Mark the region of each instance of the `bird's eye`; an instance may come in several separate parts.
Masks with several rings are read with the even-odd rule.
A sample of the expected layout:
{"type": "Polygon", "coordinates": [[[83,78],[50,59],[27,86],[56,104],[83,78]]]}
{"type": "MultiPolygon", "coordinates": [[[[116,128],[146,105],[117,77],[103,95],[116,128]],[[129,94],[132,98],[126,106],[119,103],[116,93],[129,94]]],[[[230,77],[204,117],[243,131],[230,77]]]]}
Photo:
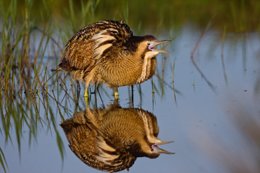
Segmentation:
{"type": "Polygon", "coordinates": [[[147,44],[147,48],[150,50],[154,49],[153,48],[152,44],[149,42],[147,44]]]}

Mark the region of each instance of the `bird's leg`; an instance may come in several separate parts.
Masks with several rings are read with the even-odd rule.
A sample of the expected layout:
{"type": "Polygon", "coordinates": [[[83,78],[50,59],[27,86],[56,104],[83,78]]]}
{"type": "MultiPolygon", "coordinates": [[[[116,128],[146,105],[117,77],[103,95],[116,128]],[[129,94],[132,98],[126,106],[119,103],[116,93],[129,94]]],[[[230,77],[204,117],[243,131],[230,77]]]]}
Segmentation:
{"type": "Polygon", "coordinates": [[[134,87],[135,86],[131,85],[131,96],[130,103],[130,107],[135,107],[133,106],[134,104],[134,87]]]}
{"type": "Polygon", "coordinates": [[[80,94],[80,90],[81,90],[79,81],[77,79],[76,84],[76,92],[77,100],[79,100],[80,94]]]}
{"type": "Polygon", "coordinates": [[[84,99],[85,101],[86,107],[90,106],[89,105],[89,97],[88,90],[91,79],[92,78],[86,78],[85,83],[84,99]]]}
{"type": "Polygon", "coordinates": [[[76,89],[77,87],[76,92],[76,104],[75,109],[77,109],[79,105],[80,91],[81,90],[79,81],[77,79],[76,84],[76,89]]]}
{"type": "Polygon", "coordinates": [[[87,107],[89,105],[89,101],[88,92],[88,87],[86,87],[84,93],[84,99],[87,107]]]}
{"type": "Polygon", "coordinates": [[[95,102],[95,108],[97,105],[97,98],[98,86],[99,85],[95,84],[94,94],[95,102]]]}
{"type": "Polygon", "coordinates": [[[116,100],[120,99],[119,98],[118,88],[116,87],[113,88],[114,95],[114,99],[116,100]]]}

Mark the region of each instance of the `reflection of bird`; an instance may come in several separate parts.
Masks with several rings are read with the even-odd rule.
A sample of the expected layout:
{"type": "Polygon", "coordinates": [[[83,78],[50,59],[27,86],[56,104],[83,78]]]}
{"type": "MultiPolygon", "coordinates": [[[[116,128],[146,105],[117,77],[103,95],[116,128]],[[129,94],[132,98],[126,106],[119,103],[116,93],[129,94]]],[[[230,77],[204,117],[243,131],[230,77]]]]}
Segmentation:
{"type": "Polygon", "coordinates": [[[140,109],[128,108],[121,108],[116,106],[112,106],[106,109],[87,110],[84,112],[79,112],[74,114],[73,118],[64,121],[61,125],[69,141],[71,150],[85,163],[94,168],[111,172],[115,172],[130,168],[134,163],[137,157],[142,157],[157,158],[161,153],[172,154],[171,153],[158,147],[158,145],[167,143],[169,142],[164,142],[157,138],[159,130],[157,123],[156,117],[149,112],[140,109]]]}
{"type": "Polygon", "coordinates": [[[155,49],[158,45],[167,41],[156,40],[154,36],[149,35],[143,36],[134,36],[128,25],[122,22],[107,20],[104,21],[101,21],[88,26],[82,29],[71,38],[66,45],[62,61],[59,65],[63,70],[70,72],[75,79],[85,81],[86,87],[84,95],[88,97],[88,87],[90,82],[98,84],[99,83],[105,83],[110,87],[114,89],[114,94],[115,98],[118,98],[118,93],[117,88],[120,86],[125,86],[143,82],[148,79],[154,74],[156,65],[155,56],[166,51],[155,49]]]}

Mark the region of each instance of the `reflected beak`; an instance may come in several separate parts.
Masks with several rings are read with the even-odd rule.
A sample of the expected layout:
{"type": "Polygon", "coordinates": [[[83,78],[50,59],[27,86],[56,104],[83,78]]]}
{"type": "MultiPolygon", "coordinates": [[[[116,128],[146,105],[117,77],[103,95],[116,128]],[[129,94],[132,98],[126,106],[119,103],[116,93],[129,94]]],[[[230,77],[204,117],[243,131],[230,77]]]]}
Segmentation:
{"type": "Polygon", "coordinates": [[[156,153],[161,154],[176,154],[172,152],[170,152],[168,151],[159,147],[159,145],[170,144],[168,143],[173,143],[173,141],[163,141],[159,140],[154,144],[152,146],[153,149],[156,153]]]}
{"type": "Polygon", "coordinates": [[[155,144],[160,145],[161,145],[173,143],[175,141],[161,141],[161,140],[157,143],[155,144]]]}
{"type": "Polygon", "coordinates": [[[155,144],[153,145],[152,146],[153,149],[156,153],[161,154],[174,154],[176,153],[170,152],[168,151],[159,147],[159,146],[155,144]]]}
{"type": "Polygon", "coordinates": [[[157,147],[158,151],[158,153],[163,154],[176,154],[174,152],[170,152],[159,147],[157,147]]]}

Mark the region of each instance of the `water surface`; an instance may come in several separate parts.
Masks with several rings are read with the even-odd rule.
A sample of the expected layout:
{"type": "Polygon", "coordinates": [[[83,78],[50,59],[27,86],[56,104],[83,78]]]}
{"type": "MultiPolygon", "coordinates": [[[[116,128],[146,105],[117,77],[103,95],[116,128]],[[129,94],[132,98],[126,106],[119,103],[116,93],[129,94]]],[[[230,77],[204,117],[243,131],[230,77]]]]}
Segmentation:
{"type": "MultiPolygon", "coordinates": [[[[158,75],[161,76],[162,68],[164,69],[164,82],[160,84],[157,76],[152,77],[158,92],[153,93],[152,80],[147,81],[141,85],[142,96],[138,92],[139,86],[134,86],[134,107],[139,107],[152,113],[156,116],[160,130],[159,137],[164,140],[174,140],[175,142],[162,147],[177,154],[173,155],[161,155],[158,159],[139,158],[131,168],[129,172],[188,172],[198,173],[205,172],[215,173],[222,172],[234,172],[238,169],[242,172],[259,172],[259,144],[249,129],[253,128],[252,133],[260,128],[260,107],[260,39],[258,34],[250,33],[242,35],[238,34],[228,34],[221,40],[221,33],[210,31],[205,33],[193,57],[195,62],[213,87],[209,86],[194,66],[191,60],[191,54],[200,37],[201,32],[190,26],[186,26],[181,29],[176,38],[169,46],[169,57],[158,57],[158,75]]],[[[36,139],[29,145],[28,138],[29,128],[22,130],[21,151],[20,157],[15,139],[6,143],[1,139],[0,144],[3,148],[8,165],[8,172],[62,172],[66,173],[73,172],[99,172],[81,162],[70,150],[64,133],[59,125],[62,121],[59,110],[53,109],[57,130],[62,137],[65,153],[63,162],[58,149],[54,128],[45,125],[45,108],[40,108],[40,114],[43,119],[43,125],[38,127],[36,139]]],[[[128,87],[119,88],[121,107],[129,107],[128,87]]],[[[71,99],[67,99],[72,103],[67,103],[63,100],[57,100],[69,110],[63,114],[66,119],[73,115],[75,105],[71,99]]],[[[101,107],[112,102],[112,97],[108,97],[105,93],[101,91],[102,99],[97,96],[97,106],[101,107]]],[[[83,94],[81,94],[81,100],[80,109],[84,109],[83,94]]],[[[48,69],[55,67],[55,61],[50,65],[48,65],[48,69]]],[[[105,88],[108,94],[112,96],[112,90],[105,88]]],[[[11,135],[15,138],[15,130],[12,128],[11,135]]],[[[50,104],[55,108],[55,100],[50,104]]],[[[70,83],[66,83],[69,92],[70,83]]],[[[165,38],[168,34],[164,35],[158,38],[165,38]]],[[[74,95],[70,91],[68,95],[74,95]]],[[[67,76],[66,80],[71,79],[67,76]]]]}

